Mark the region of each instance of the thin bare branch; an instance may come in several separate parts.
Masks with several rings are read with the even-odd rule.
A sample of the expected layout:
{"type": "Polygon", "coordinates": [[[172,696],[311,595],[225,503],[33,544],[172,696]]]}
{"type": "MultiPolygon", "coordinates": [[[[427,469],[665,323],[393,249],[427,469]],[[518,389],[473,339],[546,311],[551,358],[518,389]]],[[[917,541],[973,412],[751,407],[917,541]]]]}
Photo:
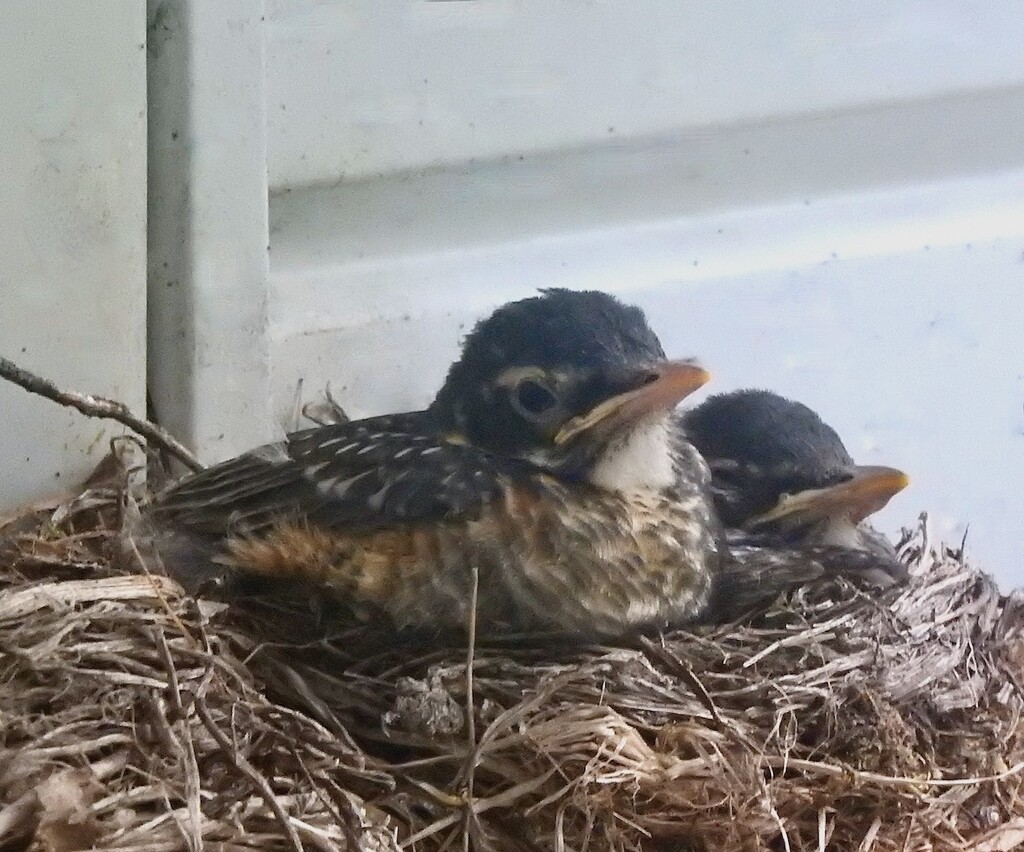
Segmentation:
{"type": "Polygon", "coordinates": [[[48,380],[20,367],[6,358],[0,357],[0,377],[20,386],[27,391],[76,410],[89,417],[114,420],[131,429],[152,443],[162,448],[178,459],[193,472],[201,471],[204,466],[188,448],[162,427],[135,415],[123,403],[103,397],[61,390],[48,380]]]}

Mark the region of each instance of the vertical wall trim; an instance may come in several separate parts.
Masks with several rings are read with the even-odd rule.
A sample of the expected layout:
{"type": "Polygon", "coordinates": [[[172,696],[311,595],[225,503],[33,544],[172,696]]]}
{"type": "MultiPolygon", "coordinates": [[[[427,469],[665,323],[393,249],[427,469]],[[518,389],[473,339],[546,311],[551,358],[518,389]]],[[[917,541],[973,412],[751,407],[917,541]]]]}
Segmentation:
{"type": "Polygon", "coordinates": [[[265,29],[263,0],[149,0],[148,86],[149,116],[148,288],[149,392],[157,418],[208,461],[227,457],[272,437],[268,324],[268,217],[265,92],[265,29]]]}

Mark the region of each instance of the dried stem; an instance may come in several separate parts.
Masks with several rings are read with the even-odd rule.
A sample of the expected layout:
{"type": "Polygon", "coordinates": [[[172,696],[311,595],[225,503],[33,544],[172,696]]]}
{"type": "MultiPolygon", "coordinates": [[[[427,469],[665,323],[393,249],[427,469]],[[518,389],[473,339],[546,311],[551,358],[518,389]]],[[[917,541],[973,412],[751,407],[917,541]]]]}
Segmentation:
{"type": "Polygon", "coordinates": [[[204,466],[192,452],[165,429],[158,425],[135,415],[122,403],[102,397],[61,390],[51,382],[18,366],[5,358],[0,357],[0,377],[18,385],[29,392],[49,399],[62,405],[74,408],[86,416],[113,420],[131,429],[149,441],[159,446],[178,459],[193,472],[201,471],[204,466]]]}

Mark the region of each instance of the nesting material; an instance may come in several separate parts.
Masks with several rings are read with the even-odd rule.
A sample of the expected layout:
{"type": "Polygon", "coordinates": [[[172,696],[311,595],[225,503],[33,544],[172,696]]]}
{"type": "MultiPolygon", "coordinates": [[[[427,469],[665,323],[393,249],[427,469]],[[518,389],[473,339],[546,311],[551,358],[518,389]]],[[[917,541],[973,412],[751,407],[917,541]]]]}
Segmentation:
{"type": "Polygon", "coordinates": [[[49,850],[308,849],[394,849],[707,850],[1008,850],[1024,846],[1023,609],[1018,596],[1002,597],[991,580],[950,549],[933,545],[925,519],[904,537],[900,552],[914,574],[909,587],[875,600],[841,586],[806,591],[746,625],[667,635],[610,646],[569,647],[549,640],[450,649],[408,640],[398,646],[370,627],[316,626],[316,611],[300,603],[236,604],[192,600],[158,571],[123,525],[138,510],[119,472],[76,499],[0,521],[0,848],[49,850]]]}

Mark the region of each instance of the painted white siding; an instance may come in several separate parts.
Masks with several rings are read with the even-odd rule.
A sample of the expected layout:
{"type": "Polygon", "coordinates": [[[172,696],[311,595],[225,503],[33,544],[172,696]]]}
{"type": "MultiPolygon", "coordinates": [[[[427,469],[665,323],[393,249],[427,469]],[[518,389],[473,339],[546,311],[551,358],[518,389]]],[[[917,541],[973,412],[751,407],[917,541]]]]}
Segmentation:
{"type": "MultiPolygon", "coordinates": [[[[0,7],[0,238],[0,354],[67,387],[116,397],[141,412],[145,412],[146,41],[144,8],[132,0],[6,0],[0,7]]],[[[124,431],[113,423],[89,419],[0,381],[0,504],[10,506],[77,485],[108,449],[108,438],[124,431]]]]}
{"type": "Polygon", "coordinates": [[[289,187],[434,167],[461,167],[466,161],[502,158],[639,138],[708,134],[721,125],[774,123],[787,116],[841,113],[878,105],[980,91],[1024,83],[1021,53],[1021,8],[1017,0],[863,0],[702,2],[698,0],[471,0],[453,3],[418,0],[268,0],[268,143],[272,186],[289,187]]]}
{"type": "Polygon", "coordinates": [[[930,508],[943,536],[958,538],[969,523],[972,549],[1007,582],[1024,583],[1024,363],[1024,119],[1024,8],[1017,2],[693,3],[529,2],[320,2],[269,0],[267,103],[270,184],[272,387],[279,422],[290,420],[300,379],[306,399],[329,381],[355,415],[423,405],[438,383],[466,325],[494,305],[544,286],[600,287],[621,293],[647,307],[670,353],[700,355],[718,377],[711,390],[762,384],[809,402],[836,425],[859,460],[903,466],[914,483],[881,517],[890,531],[930,508]]]}
{"type": "Polygon", "coordinates": [[[268,440],[272,434],[269,395],[270,342],[267,323],[268,286],[267,171],[265,142],[264,53],[265,25],[262,0],[150,0],[148,81],[150,120],[148,280],[150,312],[149,387],[157,419],[208,462],[221,459],[268,440]]]}
{"type": "Polygon", "coordinates": [[[531,0],[265,0],[180,0],[189,73],[181,92],[199,154],[188,192],[219,199],[201,215],[173,207],[189,224],[184,288],[156,313],[169,317],[161,350],[174,366],[158,399],[213,458],[243,449],[268,426],[291,427],[298,402],[316,397],[328,381],[354,416],[426,404],[468,324],[500,302],[549,286],[601,287],[645,305],[671,353],[700,355],[717,375],[716,389],[761,384],[805,400],[836,425],[859,460],[904,466],[915,482],[882,517],[890,530],[930,508],[943,535],[956,539],[969,523],[974,551],[1007,582],[1024,583],[1024,349],[1018,341],[1024,313],[1024,7],[1015,0],[901,0],[803,3],[531,0]],[[261,175],[269,187],[269,275],[259,263],[261,175]],[[202,144],[229,146],[233,160],[224,165],[202,153],[202,144]],[[225,266],[233,247],[244,261],[225,266]],[[228,97],[244,81],[247,97],[228,97]]]}

